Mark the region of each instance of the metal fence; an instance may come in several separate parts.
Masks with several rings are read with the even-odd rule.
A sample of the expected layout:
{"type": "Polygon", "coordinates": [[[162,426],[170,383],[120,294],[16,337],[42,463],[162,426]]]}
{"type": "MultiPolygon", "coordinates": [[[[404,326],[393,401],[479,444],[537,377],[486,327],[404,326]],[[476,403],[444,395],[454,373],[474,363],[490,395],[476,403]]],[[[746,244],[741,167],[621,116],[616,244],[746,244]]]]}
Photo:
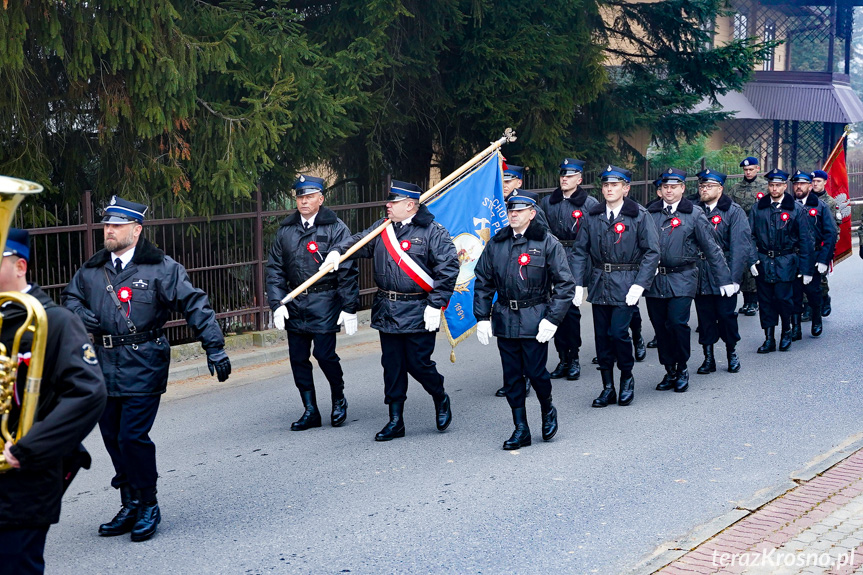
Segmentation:
{"type": "MultiPolygon", "coordinates": [[[[151,201],[144,234],[170,256],[185,266],[193,284],[207,292],[222,329],[226,334],[265,329],[272,325],[272,315],[267,303],[265,289],[265,268],[269,247],[281,220],[293,212],[295,205],[292,197],[285,193],[268,194],[256,191],[250,199],[238,199],[222,206],[217,214],[209,217],[177,217],[178,207],[170,201],[151,201]]],[[[104,203],[105,198],[97,198],[87,192],[77,205],[58,205],[49,209],[27,200],[17,212],[14,225],[30,228],[31,238],[30,280],[40,284],[53,299],[59,302],[61,292],[81,265],[102,247],[102,225],[97,214],[104,203]],[[44,222],[38,227],[33,227],[32,222],[44,222]]],[[[348,181],[327,191],[327,204],[355,232],[368,228],[384,214],[386,192],[385,188],[367,189],[348,181]]],[[[632,183],[631,197],[644,204],[655,197],[653,183],[663,168],[645,164],[632,183]]],[[[375,291],[371,261],[359,260],[361,309],[369,308],[375,291]]],[[[180,314],[174,314],[166,326],[170,341],[177,343],[193,341],[194,335],[180,314]]],[[[558,174],[529,174],[524,187],[545,195],[557,186],[558,174]]],[[[848,166],[852,198],[863,198],[863,166],[848,166]]],[[[587,172],[584,187],[596,195],[599,172],[587,172]]],[[[740,169],[736,166],[710,166],[727,173],[740,169]]],[[[735,175],[729,177],[729,183],[743,176],[735,175]]],[[[689,185],[696,191],[693,180],[689,185]]]]}

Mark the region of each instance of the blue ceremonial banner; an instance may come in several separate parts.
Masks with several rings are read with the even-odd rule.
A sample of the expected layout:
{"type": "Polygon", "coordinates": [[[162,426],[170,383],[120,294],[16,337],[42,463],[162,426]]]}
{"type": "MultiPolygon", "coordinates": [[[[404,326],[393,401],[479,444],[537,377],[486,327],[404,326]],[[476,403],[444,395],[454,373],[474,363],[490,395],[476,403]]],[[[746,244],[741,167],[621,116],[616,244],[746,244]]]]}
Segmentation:
{"type": "MultiPolygon", "coordinates": [[[[495,152],[470,173],[430,201],[427,205],[439,223],[447,229],[452,237],[458,254],[460,269],[454,293],[444,314],[443,326],[453,348],[471,334],[476,322],[473,313],[474,268],[486,244],[497,231],[508,224],[502,184],[502,157],[499,152],[495,152]]],[[[450,359],[454,361],[454,351],[450,359]]]]}

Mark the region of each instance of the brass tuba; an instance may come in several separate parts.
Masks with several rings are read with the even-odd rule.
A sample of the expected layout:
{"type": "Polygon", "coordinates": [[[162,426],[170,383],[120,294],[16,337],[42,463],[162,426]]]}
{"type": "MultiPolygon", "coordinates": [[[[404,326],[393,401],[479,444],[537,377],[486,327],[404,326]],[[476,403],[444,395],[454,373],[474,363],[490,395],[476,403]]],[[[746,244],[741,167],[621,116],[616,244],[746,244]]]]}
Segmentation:
{"type": "MultiPolygon", "coordinates": [[[[4,344],[0,343],[0,433],[3,439],[2,443],[18,440],[29,432],[34,422],[37,410],[44,362],[47,336],[47,318],[44,308],[35,297],[20,292],[0,292],[0,310],[6,302],[14,302],[24,308],[26,317],[20,327],[16,330],[11,351],[7,350],[4,344]],[[25,390],[20,409],[17,432],[13,437],[9,430],[9,419],[15,393],[18,365],[18,354],[22,338],[29,331],[32,335],[31,354],[25,390]]],[[[23,180],[0,175],[0,262],[15,211],[22,200],[29,195],[40,193],[43,189],[41,185],[23,180]]],[[[0,472],[12,469],[0,452],[0,472]]],[[[0,329],[2,329],[3,315],[0,311],[0,329]]]]}

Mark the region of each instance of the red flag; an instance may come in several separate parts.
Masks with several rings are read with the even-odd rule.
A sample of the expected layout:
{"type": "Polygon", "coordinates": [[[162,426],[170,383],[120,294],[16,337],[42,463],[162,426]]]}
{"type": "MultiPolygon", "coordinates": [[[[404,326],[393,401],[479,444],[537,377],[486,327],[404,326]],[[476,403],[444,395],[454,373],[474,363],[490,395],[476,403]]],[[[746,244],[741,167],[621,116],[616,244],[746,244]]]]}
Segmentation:
{"type": "MultiPolygon", "coordinates": [[[[848,202],[850,196],[849,191],[849,183],[844,150],[840,140],[831,163],[824,167],[829,176],[826,186],[827,193],[841,203],[848,202]]],[[[851,215],[844,217],[839,226],[839,236],[834,255],[834,264],[839,262],[851,255],[852,249],[851,215]]]]}

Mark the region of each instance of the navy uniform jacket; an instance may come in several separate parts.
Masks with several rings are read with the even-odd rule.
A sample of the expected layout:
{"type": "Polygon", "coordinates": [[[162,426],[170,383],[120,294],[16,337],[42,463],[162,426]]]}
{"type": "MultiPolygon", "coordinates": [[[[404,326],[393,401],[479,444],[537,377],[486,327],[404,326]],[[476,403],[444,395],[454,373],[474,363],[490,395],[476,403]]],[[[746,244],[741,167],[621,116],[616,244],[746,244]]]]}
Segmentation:
{"type": "Polygon", "coordinates": [[[511,227],[501,228],[485,247],[475,267],[474,315],[478,321],[491,319],[494,336],[502,338],[534,338],[537,334],[540,321],[544,319],[559,326],[568,311],[575,293],[575,287],[567,261],[566,251],[557,239],[540,223],[533,219],[520,239],[515,238],[511,227]],[[522,302],[541,300],[541,303],[516,310],[510,308],[510,300],[522,302]],[[519,257],[526,253],[530,260],[524,265],[519,264],[519,257]],[[492,304],[495,293],[499,298],[492,304]]]}
{"type": "MultiPolygon", "coordinates": [[[[722,194],[712,211],[702,201],[695,204],[702,208],[713,231],[714,238],[721,249],[730,272],[731,281],[740,285],[745,271],[757,260],[755,253],[748,219],[743,209],[726,195],[722,194]]],[[[698,262],[698,295],[721,295],[720,288],[723,284],[719,281],[709,265],[704,254],[698,262]]]]}
{"type": "MultiPolygon", "coordinates": [[[[12,453],[19,461],[22,468],[0,473],[0,529],[43,528],[59,520],[62,496],[64,489],[63,458],[71,455],[94,427],[101,416],[107,398],[103,376],[92,345],[81,321],[70,311],[54,303],[36,284],[28,292],[45,307],[48,324],[45,361],[35,422],[29,433],[10,448],[12,453]]],[[[14,333],[24,319],[24,310],[16,304],[9,304],[2,309],[3,323],[0,339],[11,352],[14,333]]],[[[19,360],[17,378],[18,397],[22,399],[29,365],[19,360]]],[[[32,337],[25,333],[18,356],[30,352],[32,337]]],[[[14,407],[10,417],[10,429],[17,429],[18,410],[14,407]]]]}
{"type": "MultiPolygon", "coordinates": [[[[408,224],[395,231],[398,241],[408,240],[411,244],[406,253],[437,283],[425,301],[414,301],[389,300],[378,291],[373,299],[371,327],[385,333],[425,333],[424,310],[427,305],[441,310],[447,306],[454,290],[459,270],[458,255],[449,233],[443,226],[434,221],[434,216],[425,205],[420,205],[419,209],[408,224]]],[[[424,290],[400,268],[388,252],[383,242],[383,238],[379,235],[354,253],[351,259],[362,258],[373,258],[374,278],[379,289],[401,293],[416,293],[424,290]]],[[[343,254],[353,245],[383,223],[382,219],[374,223],[371,227],[344,240],[332,248],[343,254]]]]}
{"type": "Polygon", "coordinates": [[[750,225],[759,263],[757,267],[761,279],[769,283],[791,282],[799,275],[809,275],[814,267],[814,246],[809,225],[806,221],[807,215],[803,207],[794,200],[791,195],[785,193],[778,208],[772,207],[772,198],[767,194],[757,202],[750,213],[750,225]],[[774,251],[774,257],[770,257],[769,251],[774,251]]]}
{"type": "Polygon", "coordinates": [[[732,284],[729,270],[720,248],[713,235],[712,225],[708,222],[703,210],[695,209],[695,205],[686,198],[682,198],[678,204],[676,211],[669,215],[663,213],[664,201],[652,202],[647,209],[656,227],[660,245],[660,268],[674,268],[691,265],[691,269],[666,274],[660,269],[651,286],[645,293],[646,297],[664,298],[681,297],[694,298],[697,292],[699,274],[697,265],[703,253],[719,285],[728,285],[732,284]]]}
{"type": "Polygon", "coordinates": [[[540,203],[541,207],[545,212],[551,233],[556,237],[567,250],[568,255],[579,233],[586,228],[587,212],[599,203],[596,199],[589,195],[586,190],[579,187],[569,198],[565,198],[559,186],[550,195],[543,198],[540,203]]]}
{"type": "Polygon", "coordinates": [[[576,285],[586,285],[588,289],[588,301],[596,305],[626,305],[625,298],[631,286],[637,284],[646,289],[651,286],[659,261],[659,242],[655,226],[644,207],[629,198],[624,198],[623,204],[615,219],[610,223],[606,216],[606,202],[600,202],[588,211],[587,226],[585,233],[580,233],[573,249],[570,263],[576,285]],[[603,264],[638,266],[634,270],[605,271],[603,264]]]}
{"type": "MultiPolygon", "coordinates": [[[[299,211],[294,213],[283,220],[271,247],[267,267],[267,293],[269,305],[274,311],[281,306],[281,299],[317,272],[327,253],[336,245],[350,236],[350,231],[332,210],[322,206],[308,230],[304,229],[299,211]]],[[[339,268],[337,273],[325,277],[311,287],[312,293],[300,295],[286,305],[290,316],[285,324],[288,331],[303,333],[334,333],[340,330],[337,321],[340,312],[356,313],[359,297],[357,264],[352,261],[345,261],[339,268]]]]}
{"type": "Polygon", "coordinates": [[[106,349],[102,344],[104,334],[123,335],[131,333],[129,327],[105,287],[110,280],[116,293],[122,287],[131,288],[131,305],[123,304],[124,311],[130,310],[130,318],[139,333],[159,329],[168,321],[170,312],[182,312],[197,338],[207,350],[224,348],[224,337],[205,293],[193,286],[183,266],[165,254],[142,236],[139,240],[132,260],[118,276],[115,271],[110,252],[102,249],[81,267],[63,292],[63,305],[79,314],[85,308],[92,310],[100,322],[99,330],[94,335],[98,357],[103,370],[109,397],[162,394],[166,389],[170,359],[170,344],[164,335],[137,345],[137,350],[131,345],[121,345],[106,349]]]}
{"type": "Polygon", "coordinates": [[[813,275],[816,262],[828,265],[833,258],[836,242],[838,238],[838,231],[833,209],[813,193],[809,193],[803,206],[806,215],[804,219],[809,226],[813,242],[814,254],[812,265],[805,275],[813,275]]]}

